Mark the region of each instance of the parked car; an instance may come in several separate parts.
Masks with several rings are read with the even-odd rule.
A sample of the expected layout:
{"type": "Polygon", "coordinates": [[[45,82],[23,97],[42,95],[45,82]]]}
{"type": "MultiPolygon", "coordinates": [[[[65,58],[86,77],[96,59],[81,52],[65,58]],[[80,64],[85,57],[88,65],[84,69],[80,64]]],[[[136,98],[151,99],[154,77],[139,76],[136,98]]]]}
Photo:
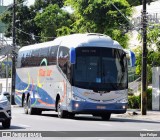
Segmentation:
{"type": "Polygon", "coordinates": [[[0,93],[0,122],[2,122],[3,129],[4,128],[10,128],[11,122],[11,109],[10,98],[10,94],[7,92],[2,92],[4,93],[0,93]]]}

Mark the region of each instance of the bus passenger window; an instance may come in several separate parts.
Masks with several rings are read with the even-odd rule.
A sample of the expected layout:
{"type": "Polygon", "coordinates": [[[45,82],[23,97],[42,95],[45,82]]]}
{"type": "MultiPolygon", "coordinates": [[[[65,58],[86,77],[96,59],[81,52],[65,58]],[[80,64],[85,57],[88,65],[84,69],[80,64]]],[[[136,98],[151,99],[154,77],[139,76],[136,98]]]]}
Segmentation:
{"type": "Polygon", "coordinates": [[[34,49],[36,50],[33,50],[31,55],[32,57],[32,59],[30,61],[31,65],[34,66],[39,66],[40,65],[39,54],[40,50],[38,49],[34,49]]]}
{"type": "Polygon", "coordinates": [[[60,47],[59,51],[58,60],[58,64],[61,69],[64,73],[66,76],[67,74],[67,70],[69,58],[69,48],[64,47],[60,47]]]}
{"type": "Polygon", "coordinates": [[[45,57],[46,58],[47,57],[49,52],[49,48],[48,47],[46,48],[41,48],[40,53],[39,57],[40,56],[41,57],[45,57]]]}
{"type": "Polygon", "coordinates": [[[22,52],[21,65],[22,67],[26,67],[30,66],[30,63],[31,51],[26,51],[22,52]]]}
{"type": "Polygon", "coordinates": [[[58,46],[53,46],[50,48],[50,52],[48,58],[48,64],[51,65],[56,65],[57,59],[57,54],[58,46]]]}
{"type": "Polygon", "coordinates": [[[41,48],[39,56],[39,64],[40,64],[42,65],[40,66],[48,65],[48,58],[49,48],[48,47],[46,48],[41,48]],[[43,63],[41,64],[41,63],[44,58],[47,59],[47,64],[43,63]]]}

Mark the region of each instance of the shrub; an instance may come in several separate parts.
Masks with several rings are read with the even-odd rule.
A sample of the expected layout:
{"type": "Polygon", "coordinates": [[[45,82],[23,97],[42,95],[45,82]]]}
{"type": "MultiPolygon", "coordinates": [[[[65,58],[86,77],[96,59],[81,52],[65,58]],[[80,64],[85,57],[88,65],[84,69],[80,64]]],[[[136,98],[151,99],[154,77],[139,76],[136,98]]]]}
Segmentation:
{"type": "MultiPolygon", "coordinates": [[[[141,94],[138,96],[134,96],[136,95],[130,96],[128,96],[128,108],[136,109],[140,109],[141,107],[141,94]]],[[[152,109],[152,90],[150,87],[149,90],[148,88],[146,92],[147,96],[147,109],[150,110],[152,109]]]]}
{"type": "Polygon", "coordinates": [[[132,95],[134,96],[129,96],[128,99],[128,107],[134,109],[138,109],[140,106],[140,101],[139,96],[138,96],[132,95]]]}

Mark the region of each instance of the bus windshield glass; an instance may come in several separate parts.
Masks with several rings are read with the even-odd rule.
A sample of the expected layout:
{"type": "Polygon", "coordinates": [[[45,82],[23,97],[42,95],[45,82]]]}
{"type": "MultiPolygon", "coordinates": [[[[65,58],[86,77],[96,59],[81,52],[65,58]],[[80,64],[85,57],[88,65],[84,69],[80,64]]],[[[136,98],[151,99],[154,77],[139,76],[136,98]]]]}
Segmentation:
{"type": "Polygon", "coordinates": [[[74,75],[73,82],[74,86],[76,86],[80,88],[91,89],[99,91],[103,91],[120,90],[128,88],[127,63],[126,55],[124,51],[119,49],[110,48],[98,47],[80,47],[76,49],[76,63],[74,66],[74,75]]]}

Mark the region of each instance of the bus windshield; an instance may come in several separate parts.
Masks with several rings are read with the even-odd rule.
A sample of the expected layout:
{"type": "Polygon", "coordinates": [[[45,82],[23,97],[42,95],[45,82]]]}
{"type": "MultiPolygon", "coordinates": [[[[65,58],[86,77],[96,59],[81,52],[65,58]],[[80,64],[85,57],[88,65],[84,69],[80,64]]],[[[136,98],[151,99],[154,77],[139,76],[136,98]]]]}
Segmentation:
{"type": "Polygon", "coordinates": [[[122,50],[112,48],[92,47],[80,47],[76,49],[76,63],[74,66],[74,75],[73,82],[74,86],[81,87],[79,88],[91,89],[99,91],[103,91],[120,90],[128,88],[127,65],[127,61],[125,52],[122,50]]]}

